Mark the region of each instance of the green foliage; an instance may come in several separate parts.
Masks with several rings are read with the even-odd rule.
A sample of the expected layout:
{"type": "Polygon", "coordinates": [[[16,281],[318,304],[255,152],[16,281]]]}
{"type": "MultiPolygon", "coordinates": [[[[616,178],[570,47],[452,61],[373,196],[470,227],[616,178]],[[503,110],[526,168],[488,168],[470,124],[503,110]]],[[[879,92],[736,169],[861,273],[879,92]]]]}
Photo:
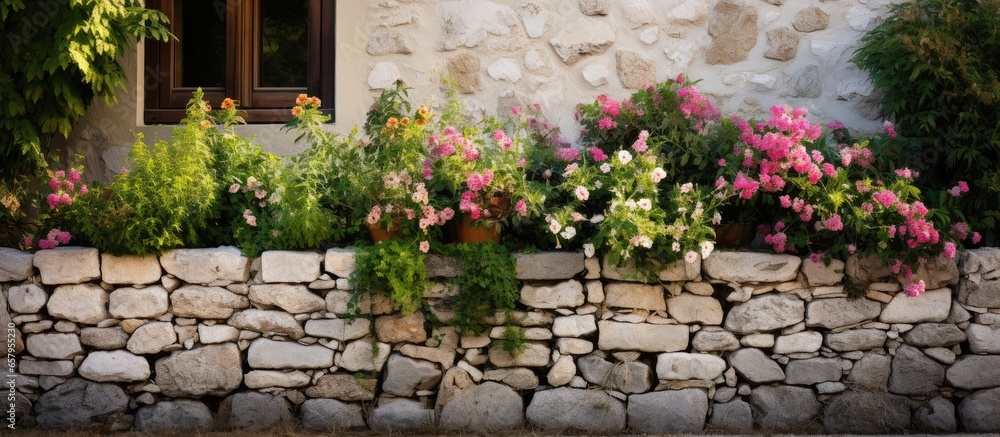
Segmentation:
{"type": "Polygon", "coordinates": [[[158,254],[177,247],[198,247],[217,196],[218,185],[213,170],[213,157],[209,143],[210,123],[203,124],[207,119],[200,89],[187,105],[187,117],[183,124],[174,129],[171,141],[158,141],[149,148],[142,140],[142,135],[133,147],[127,159],[131,170],[118,175],[109,186],[91,189],[87,195],[78,197],[72,222],[79,227],[76,231],[85,236],[93,246],[104,252],[116,254],[158,254]]]}
{"type": "Polygon", "coordinates": [[[493,243],[474,244],[468,243],[454,246],[453,254],[458,256],[464,274],[456,278],[454,284],[458,289],[455,308],[457,316],[450,323],[464,334],[482,334],[489,328],[482,320],[495,315],[497,311],[512,311],[520,297],[520,291],[516,277],[515,262],[510,253],[504,246],[493,243]]]}
{"type": "Polygon", "coordinates": [[[421,306],[424,292],[428,285],[427,272],[424,253],[419,251],[415,241],[391,240],[360,248],[356,255],[356,267],[351,276],[350,283],[358,297],[367,293],[385,293],[399,306],[404,314],[412,313],[421,306]]]}
{"type": "Polygon", "coordinates": [[[961,202],[961,210],[975,226],[995,228],[1000,192],[990,180],[1000,160],[1000,57],[1000,0],[925,0],[917,2],[908,2],[894,7],[889,18],[865,36],[852,61],[870,74],[876,89],[882,96],[883,115],[895,120],[899,135],[918,138],[922,149],[911,166],[921,171],[920,183],[927,188],[940,191],[952,185],[959,179],[971,179],[976,189],[961,202]]]}
{"type": "Polygon", "coordinates": [[[502,341],[498,346],[505,351],[516,355],[524,351],[528,346],[524,329],[521,327],[508,324],[505,329],[504,333],[502,337],[502,341]]]}
{"type": "Polygon", "coordinates": [[[0,180],[6,184],[19,174],[29,173],[42,174],[48,158],[48,138],[54,134],[68,135],[74,122],[82,116],[95,97],[102,96],[110,103],[115,101],[114,90],[125,85],[125,71],[117,60],[129,49],[135,47],[136,39],[144,37],[165,40],[170,36],[166,28],[166,18],[161,12],[144,9],[142,0],[0,0],[0,32],[6,36],[0,39],[0,65],[4,66],[0,79],[0,174],[0,180]]]}

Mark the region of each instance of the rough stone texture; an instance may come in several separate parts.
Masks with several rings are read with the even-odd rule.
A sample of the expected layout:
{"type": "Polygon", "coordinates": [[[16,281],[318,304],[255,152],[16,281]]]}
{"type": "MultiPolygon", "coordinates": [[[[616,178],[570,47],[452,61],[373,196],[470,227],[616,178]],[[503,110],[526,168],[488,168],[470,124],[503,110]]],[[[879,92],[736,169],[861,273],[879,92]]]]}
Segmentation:
{"type": "Polygon", "coordinates": [[[647,352],[675,352],[687,349],[689,337],[689,331],[687,327],[682,325],[657,325],[642,323],[638,324],[601,321],[598,324],[598,347],[603,350],[633,350],[647,352]]]}
{"type": "MultiPolygon", "coordinates": [[[[949,346],[960,343],[966,340],[966,334],[954,324],[940,323],[926,323],[919,324],[904,334],[903,338],[907,344],[918,347],[934,347],[949,346]]],[[[979,326],[986,327],[981,325],[970,324],[969,329],[971,332],[974,326],[979,326]]],[[[983,352],[974,350],[974,353],[983,352]]]]}
{"type": "Polygon", "coordinates": [[[161,256],[160,262],[165,271],[188,283],[199,284],[246,282],[249,278],[249,259],[242,255],[238,248],[230,246],[225,246],[217,248],[197,249],[178,249],[167,252],[161,256]]]}
{"type": "Polygon", "coordinates": [[[506,351],[501,348],[491,348],[489,352],[489,359],[491,363],[497,367],[547,367],[550,363],[551,350],[545,344],[536,342],[526,342],[526,348],[516,355],[506,351]]]}
{"type": "Polygon", "coordinates": [[[712,331],[700,330],[693,336],[692,345],[695,350],[703,352],[710,352],[731,351],[739,349],[740,343],[738,339],[731,333],[727,331],[712,331]]]}
{"type": "Polygon", "coordinates": [[[11,310],[17,313],[24,314],[32,314],[41,310],[45,305],[48,300],[48,293],[42,288],[37,285],[31,283],[12,287],[8,291],[7,302],[11,310]]]}
{"type": "Polygon", "coordinates": [[[809,303],[806,320],[806,326],[833,329],[849,326],[876,319],[881,311],[881,303],[865,299],[831,298],[829,299],[817,299],[809,303]]]}
{"type": "Polygon", "coordinates": [[[517,390],[531,390],[537,388],[539,384],[539,380],[536,374],[529,369],[523,368],[509,368],[505,369],[496,369],[484,371],[483,379],[490,381],[498,381],[517,390]]]}
{"type": "Polygon", "coordinates": [[[653,374],[652,369],[644,363],[636,361],[630,361],[622,363],[612,363],[596,355],[592,354],[577,358],[577,366],[584,379],[592,384],[615,390],[627,394],[648,392],[652,386],[653,374]]]}
{"type": "MultiPolygon", "coordinates": [[[[808,282],[812,286],[830,286],[839,284],[843,280],[845,264],[842,260],[832,259],[830,265],[826,266],[823,262],[803,262],[801,271],[805,276],[808,282]]],[[[812,68],[818,70],[814,65],[812,68]]]]}
{"type": "Polygon", "coordinates": [[[517,280],[550,280],[571,279],[584,270],[584,253],[576,252],[554,251],[552,252],[541,252],[533,254],[515,254],[517,280]]]}
{"type": "Polygon", "coordinates": [[[629,428],[642,433],[665,434],[699,432],[704,428],[708,409],[708,399],[706,393],[699,389],[692,388],[674,391],[662,391],[644,394],[629,395],[627,414],[629,428]]]}
{"type": "Polygon", "coordinates": [[[601,64],[592,64],[582,68],[581,73],[586,81],[593,86],[597,87],[605,85],[608,83],[609,71],[605,65],[601,64]]]}
{"type": "Polygon", "coordinates": [[[914,281],[924,280],[926,289],[931,290],[947,286],[954,286],[959,283],[959,272],[956,260],[947,258],[942,255],[939,255],[928,260],[926,264],[919,266],[915,273],[914,281]]]}
{"type": "Polygon", "coordinates": [[[166,313],[169,309],[169,299],[167,290],[157,284],[139,289],[133,288],[120,288],[111,293],[109,297],[109,311],[112,316],[120,319],[139,318],[156,318],[166,313]]]}
{"type": "Polygon", "coordinates": [[[549,385],[555,387],[560,387],[569,384],[576,375],[577,371],[577,367],[572,356],[568,355],[562,355],[551,367],[546,376],[546,379],[549,385]]]}
{"type": "Polygon", "coordinates": [[[173,326],[170,322],[152,322],[143,325],[135,330],[132,334],[127,344],[128,350],[135,354],[156,354],[162,351],[166,347],[177,342],[178,338],[173,326]]]}
{"type": "Polygon", "coordinates": [[[887,335],[885,331],[874,329],[856,329],[827,334],[825,341],[826,346],[836,351],[861,351],[879,348],[883,347],[887,339],[887,335]]]}
{"type": "Polygon", "coordinates": [[[452,370],[447,373],[438,397],[436,408],[439,414],[439,426],[444,429],[463,430],[483,430],[494,431],[522,427],[524,420],[524,406],[522,397],[510,387],[494,382],[486,382],[476,385],[464,370],[452,370]]]}
{"type": "Polygon", "coordinates": [[[948,384],[958,389],[975,390],[987,388],[1000,387],[1000,355],[966,355],[958,358],[953,365],[948,368],[946,375],[948,384]]]}
{"type": "Polygon", "coordinates": [[[101,280],[110,284],[122,284],[137,285],[150,284],[160,281],[162,273],[158,257],[154,255],[126,255],[118,256],[105,253],[101,255],[101,280]]]}
{"type": "Polygon", "coordinates": [[[1000,405],[1000,389],[996,388],[975,392],[964,398],[959,404],[957,410],[958,418],[965,431],[970,432],[995,432],[1000,430],[1000,415],[996,414],[998,405],[1000,405]]]}
{"type": "MultiPolygon", "coordinates": [[[[893,276],[891,268],[875,255],[870,255],[864,258],[860,258],[855,255],[850,255],[846,261],[845,272],[847,276],[854,278],[861,283],[869,282],[880,282],[880,279],[887,279],[893,276]]],[[[823,58],[839,58],[850,46],[843,43],[830,41],[822,41],[812,40],[812,50],[814,54],[823,58]]]]}
{"type": "MultiPolygon", "coordinates": [[[[379,29],[370,35],[366,49],[367,53],[374,56],[394,54],[408,54],[412,53],[415,42],[411,39],[395,31],[387,29],[379,29]]],[[[287,281],[290,282],[300,282],[298,281],[287,281]]]]}
{"type": "Polygon", "coordinates": [[[249,307],[249,301],[247,297],[236,294],[219,287],[183,286],[169,294],[174,315],[178,317],[209,319],[228,319],[233,313],[234,309],[240,309],[249,307]]]}
{"type": "Polygon", "coordinates": [[[435,8],[438,24],[443,31],[437,45],[438,50],[454,50],[461,47],[474,48],[481,45],[490,50],[507,51],[515,51],[527,44],[527,35],[521,26],[518,15],[511,7],[493,2],[486,2],[471,0],[454,1],[438,3],[435,8]]]}
{"type": "Polygon", "coordinates": [[[387,343],[422,343],[427,340],[427,333],[424,327],[425,319],[424,315],[420,312],[415,312],[408,315],[397,314],[378,317],[375,321],[375,330],[380,341],[387,343]]]}
{"type": "Polygon", "coordinates": [[[625,407],[622,402],[602,391],[594,391],[570,388],[557,388],[536,393],[527,409],[526,415],[529,421],[534,425],[544,429],[554,429],[565,430],[574,429],[587,432],[615,432],[622,431],[626,424],[625,407]]]}
{"type": "Polygon", "coordinates": [[[726,318],[724,328],[738,334],[744,334],[770,331],[794,325],[802,321],[805,316],[805,303],[794,296],[786,294],[766,294],[749,300],[732,308],[726,318]]]}
{"type": "Polygon", "coordinates": [[[423,402],[407,399],[392,399],[380,398],[379,404],[372,412],[369,419],[370,428],[377,431],[403,431],[419,429],[425,429],[433,427],[435,414],[433,409],[427,407],[423,402]]]}
{"type": "Polygon", "coordinates": [[[361,406],[353,404],[349,404],[333,399],[308,399],[300,407],[302,426],[306,431],[323,432],[330,432],[358,428],[365,428],[366,426],[362,413],[361,406]]]}
{"type": "Polygon", "coordinates": [[[750,404],[757,415],[757,421],[762,430],[784,430],[799,429],[804,427],[816,419],[822,410],[822,406],[810,388],[783,386],[763,386],[755,388],[750,395],[750,404]]]}
{"type": "Polygon", "coordinates": [[[247,361],[250,367],[257,369],[309,369],[328,368],[334,365],[334,351],[321,345],[306,346],[293,342],[280,342],[261,338],[253,341],[247,352],[247,361]]]}
{"type": "Polygon", "coordinates": [[[920,350],[907,345],[902,345],[897,349],[896,354],[892,361],[892,371],[889,378],[888,387],[890,392],[905,395],[923,395],[937,391],[944,381],[945,375],[945,368],[936,361],[928,357],[920,350]]]}
{"type": "Polygon", "coordinates": [[[520,68],[516,62],[509,58],[501,58],[490,65],[487,69],[488,74],[495,80],[499,81],[503,81],[505,80],[516,84],[521,79],[522,75],[520,68]]]}
{"type": "Polygon", "coordinates": [[[922,431],[939,432],[953,432],[957,429],[956,412],[955,406],[951,401],[947,400],[940,396],[931,399],[917,409],[914,413],[913,421],[914,429],[922,431]]]}
{"type": "Polygon", "coordinates": [[[658,380],[713,380],[721,375],[727,367],[725,360],[714,355],[678,352],[659,354],[657,358],[656,373],[658,380]]]}
{"type": "Polygon", "coordinates": [[[359,371],[380,371],[388,358],[390,350],[390,345],[383,343],[377,343],[373,346],[371,338],[363,338],[349,343],[348,343],[336,364],[346,370],[354,372],[359,371]]]}
{"type": "Polygon", "coordinates": [[[311,252],[302,252],[286,250],[268,250],[260,255],[260,268],[261,278],[266,282],[311,282],[319,278],[320,270],[320,265],[323,261],[323,255],[311,252]]]}
{"type": "Polygon", "coordinates": [[[243,377],[241,353],[235,344],[230,343],[222,345],[211,345],[187,351],[175,351],[168,357],[160,359],[155,364],[156,377],[155,382],[165,396],[176,397],[191,397],[195,398],[206,395],[223,396],[239,387],[243,377]]]}
{"type": "Polygon", "coordinates": [[[348,278],[354,270],[356,265],[354,249],[334,248],[326,250],[324,266],[325,271],[330,273],[339,277],[348,278]]]}
{"type": "Polygon", "coordinates": [[[352,340],[366,336],[370,334],[371,326],[370,321],[363,319],[356,319],[352,321],[349,319],[319,319],[306,321],[304,330],[306,335],[316,337],[331,338],[340,341],[347,341],[352,340]]]}
{"type": "Polygon", "coordinates": [[[218,420],[220,426],[226,429],[260,432],[273,428],[293,420],[290,406],[285,398],[255,391],[236,393],[223,400],[219,407],[218,420]]]}
{"type": "Polygon", "coordinates": [[[582,13],[589,16],[598,15],[606,15],[609,13],[611,6],[611,0],[579,0],[579,6],[582,13]]]}
{"type": "Polygon", "coordinates": [[[782,26],[770,30],[766,33],[767,41],[767,47],[764,57],[781,61],[788,61],[796,56],[800,38],[801,35],[786,26],[782,26]]]}
{"type": "Polygon", "coordinates": [[[833,381],[839,381],[842,376],[842,360],[838,358],[809,358],[811,359],[795,360],[790,361],[785,368],[786,377],[784,383],[794,385],[812,385],[824,382],[833,381]]]}
{"type": "Polygon", "coordinates": [[[114,384],[92,382],[79,378],[73,378],[41,395],[35,405],[35,410],[38,426],[44,429],[66,429],[98,423],[103,423],[105,418],[124,414],[129,404],[129,398],[121,387],[114,384]]]}
{"type": "Polygon", "coordinates": [[[1000,281],[996,280],[981,280],[976,281],[964,276],[959,284],[958,291],[958,302],[971,306],[995,308],[1000,307],[1000,281]]]}
{"type": "Polygon", "coordinates": [[[648,285],[636,283],[622,282],[613,282],[604,285],[605,299],[605,305],[612,308],[621,308],[642,309],[652,311],[666,311],[667,307],[664,298],[664,289],[662,285],[648,285]]]}
{"type": "Polygon", "coordinates": [[[551,285],[539,284],[534,284],[527,283],[522,288],[520,302],[530,307],[542,309],[570,308],[583,305],[585,298],[583,290],[583,286],[579,281],[571,280],[551,285]]]}
{"type": "Polygon", "coordinates": [[[305,390],[305,395],[312,398],[332,398],[347,401],[369,401],[375,399],[375,392],[379,381],[375,379],[358,378],[354,375],[346,374],[328,374],[322,376],[311,386],[305,390]]]}
{"type": "Polygon", "coordinates": [[[233,327],[225,325],[199,325],[198,328],[199,341],[203,344],[214,344],[230,342],[235,342],[239,336],[239,330],[233,327]]]}
{"type": "Polygon", "coordinates": [[[309,375],[301,371],[283,372],[284,371],[253,370],[244,375],[244,384],[249,388],[256,389],[272,387],[280,387],[293,388],[304,387],[310,385],[311,379],[309,375]]]}
{"type": "Polygon", "coordinates": [[[720,325],[723,320],[723,312],[721,304],[718,300],[710,296],[701,296],[685,293],[667,299],[667,307],[669,315],[674,319],[683,324],[720,325]]]}
{"type": "Polygon", "coordinates": [[[792,21],[795,30],[802,32],[811,32],[826,29],[829,24],[830,16],[824,11],[818,7],[812,6],[798,11],[792,21]]]}
{"type": "Polygon", "coordinates": [[[81,376],[90,380],[101,382],[126,382],[143,381],[149,378],[151,374],[149,363],[146,359],[121,350],[108,352],[104,351],[91,352],[83,361],[78,370],[81,376]]]}
{"type": "Polygon", "coordinates": [[[42,283],[48,285],[71,284],[77,284],[99,279],[101,274],[98,249],[81,247],[65,246],[47,250],[42,250],[36,253],[33,260],[34,266],[38,268],[42,283]]]}
{"type": "Polygon", "coordinates": [[[843,434],[898,433],[910,427],[910,410],[905,397],[886,393],[857,391],[850,390],[835,396],[826,408],[823,419],[824,431],[828,433],[843,434]]]}
{"type": "Polygon", "coordinates": [[[303,285],[273,284],[251,285],[249,293],[250,301],[265,308],[276,307],[293,314],[306,313],[321,311],[326,308],[325,299],[313,293],[303,285]]]}
{"type": "Polygon", "coordinates": [[[394,87],[396,83],[402,79],[402,75],[397,64],[390,62],[378,62],[372,69],[368,76],[367,82],[371,90],[382,90],[394,87]]]}
{"type": "Polygon", "coordinates": [[[80,342],[84,345],[97,350],[112,350],[125,348],[130,336],[119,327],[99,328],[93,327],[90,327],[81,329],[80,342]]]}
{"type": "Polygon", "coordinates": [[[73,356],[83,354],[83,350],[77,335],[65,333],[43,333],[27,335],[26,344],[27,352],[34,357],[44,359],[72,359],[73,356]]]}
{"type": "Polygon", "coordinates": [[[4,282],[23,281],[32,275],[34,270],[34,254],[29,252],[25,252],[11,248],[0,247],[0,282],[4,282]]]}
{"type": "Polygon", "coordinates": [[[758,15],[756,8],[745,3],[735,0],[723,0],[716,4],[709,22],[708,32],[714,39],[705,54],[705,59],[708,64],[731,64],[746,60],[751,49],[756,45],[758,36],[758,29],[757,25],[758,15]]]}
{"type": "Polygon", "coordinates": [[[162,400],[152,405],[140,408],[135,415],[134,429],[141,432],[183,430],[210,430],[214,428],[216,423],[212,413],[206,405],[200,401],[188,399],[175,399],[173,400],[162,400]]]}
{"type": "Polygon", "coordinates": [[[57,287],[48,300],[46,308],[50,316],[83,324],[94,325],[111,317],[107,311],[108,293],[96,285],[90,284],[81,284],[79,285],[66,285],[57,287]]]}
{"type": "Polygon", "coordinates": [[[746,402],[740,399],[736,399],[725,403],[714,403],[711,415],[708,420],[708,425],[709,429],[717,430],[738,431],[752,431],[754,422],[750,405],[746,402]]]}
{"type": "Polygon", "coordinates": [[[888,355],[884,355],[876,353],[866,353],[853,366],[851,372],[846,379],[846,383],[850,386],[873,391],[886,391],[888,388],[888,382],[891,371],[892,357],[888,355]]]}
{"type": "Polygon", "coordinates": [[[430,390],[436,387],[441,380],[442,372],[431,361],[417,360],[398,354],[393,354],[387,361],[384,378],[381,387],[384,392],[403,397],[412,397],[416,391],[425,390],[430,390]]]}
{"type": "Polygon", "coordinates": [[[565,64],[572,65],[584,56],[601,54],[615,42],[615,29],[604,22],[590,18],[580,18],[566,25],[549,41],[552,47],[565,64]]]}
{"type": "Polygon", "coordinates": [[[823,336],[819,332],[811,331],[806,331],[777,337],[773,349],[773,353],[777,354],[810,353],[819,351],[823,342],[823,336]]]}
{"type": "Polygon", "coordinates": [[[462,53],[452,58],[448,61],[446,69],[450,76],[454,78],[457,83],[459,92],[468,94],[478,91],[481,87],[481,63],[480,58],[468,53],[462,53]]]}
{"type": "Polygon", "coordinates": [[[734,352],[729,355],[729,363],[737,372],[752,383],[759,384],[781,381],[785,379],[785,373],[777,363],[766,356],[760,349],[752,348],[745,348],[734,352]]]}
{"type": "Polygon", "coordinates": [[[656,66],[653,61],[637,52],[625,50],[618,50],[616,53],[616,67],[619,79],[623,87],[627,89],[637,89],[656,83],[656,66]]]}
{"type": "Polygon", "coordinates": [[[597,327],[594,316],[588,315],[577,315],[575,316],[567,316],[555,318],[552,328],[552,334],[558,337],[581,337],[597,331],[597,327]]]}
{"type": "Polygon", "coordinates": [[[881,313],[879,320],[885,323],[903,323],[942,322],[948,317],[951,309],[951,290],[946,288],[928,291],[916,297],[909,297],[904,293],[897,294],[881,313]]]}
{"type": "MultiPolygon", "coordinates": [[[[969,351],[975,353],[1000,354],[1000,329],[997,329],[996,325],[985,325],[970,323],[962,337],[963,341],[968,336],[969,351]]],[[[958,337],[956,334],[953,339],[958,337]]],[[[946,326],[955,326],[950,324],[946,326]]]]}
{"type": "Polygon", "coordinates": [[[981,273],[985,273],[1000,269],[1000,248],[994,247],[985,247],[983,248],[970,249],[960,253],[958,257],[960,269],[963,274],[981,273]]]}
{"type": "Polygon", "coordinates": [[[256,332],[286,335],[293,339],[298,339],[304,337],[304,330],[291,314],[280,311],[274,311],[251,309],[247,309],[234,314],[228,319],[227,324],[235,328],[254,331],[256,332]]]}

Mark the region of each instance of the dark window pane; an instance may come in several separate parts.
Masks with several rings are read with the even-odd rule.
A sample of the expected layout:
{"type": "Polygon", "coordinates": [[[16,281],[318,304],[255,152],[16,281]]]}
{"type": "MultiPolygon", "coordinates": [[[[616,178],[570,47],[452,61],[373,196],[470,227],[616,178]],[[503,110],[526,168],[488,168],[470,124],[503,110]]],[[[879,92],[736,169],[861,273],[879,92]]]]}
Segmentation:
{"type": "Polygon", "coordinates": [[[261,21],[260,42],[259,87],[307,87],[308,51],[308,36],[307,32],[308,0],[289,1],[283,0],[260,0],[260,13],[261,21]]]}
{"type": "Polygon", "coordinates": [[[200,0],[178,0],[175,4],[178,9],[179,26],[174,27],[181,32],[177,35],[179,41],[178,48],[179,52],[175,58],[175,71],[179,71],[180,82],[174,85],[185,87],[223,87],[225,75],[226,45],[226,10],[224,2],[200,0]]]}

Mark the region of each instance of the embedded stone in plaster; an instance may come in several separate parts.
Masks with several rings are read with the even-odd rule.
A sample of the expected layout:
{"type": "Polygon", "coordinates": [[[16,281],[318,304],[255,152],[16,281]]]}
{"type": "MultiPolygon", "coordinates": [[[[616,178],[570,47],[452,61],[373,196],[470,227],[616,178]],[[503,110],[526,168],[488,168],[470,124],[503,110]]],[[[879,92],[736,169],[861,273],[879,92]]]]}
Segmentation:
{"type": "Polygon", "coordinates": [[[366,48],[366,52],[371,55],[375,56],[393,54],[409,54],[413,52],[414,41],[398,32],[387,29],[380,29],[370,35],[366,48]]]}
{"type": "Polygon", "coordinates": [[[374,66],[368,77],[368,84],[371,90],[378,90],[391,88],[398,80],[401,80],[401,74],[397,64],[390,62],[380,62],[374,66]]]}
{"type": "Polygon", "coordinates": [[[616,54],[616,66],[618,75],[623,87],[630,89],[638,89],[648,85],[656,84],[656,66],[650,59],[634,51],[620,50],[616,54]]]}
{"type": "Polygon", "coordinates": [[[630,23],[630,27],[634,29],[654,21],[654,10],[652,4],[647,0],[619,0],[618,2],[623,17],[630,23]]]}
{"type": "Polygon", "coordinates": [[[524,59],[525,67],[530,71],[535,71],[543,68],[547,66],[549,62],[548,55],[542,51],[537,49],[532,49],[527,52],[524,59]]]}
{"type": "Polygon", "coordinates": [[[583,68],[582,73],[585,80],[593,86],[599,86],[606,85],[608,82],[609,72],[607,66],[600,64],[592,64],[583,68]]]}
{"type": "Polygon", "coordinates": [[[826,29],[829,24],[830,15],[818,7],[813,6],[801,10],[797,12],[793,20],[792,24],[795,29],[801,32],[811,32],[826,29]]]}
{"type": "Polygon", "coordinates": [[[857,31],[864,32],[868,31],[872,26],[874,22],[878,21],[879,16],[878,12],[862,6],[852,6],[845,14],[845,18],[851,28],[857,31]]]}
{"type": "Polygon", "coordinates": [[[686,0],[669,11],[667,15],[668,19],[679,24],[699,24],[707,18],[713,3],[702,0],[686,0]]]}
{"type": "Polygon", "coordinates": [[[757,43],[758,35],[758,29],[757,25],[758,13],[756,8],[740,1],[734,0],[722,0],[715,6],[709,24],[708,32],[714,39],[705,54],[705,59],[708,64],[731,64],[746,60],[749,53],[757,43]]]}
{"type": "Polygon", "coordinates": [[[870,96],[874,90],[873,85],[867,75],[863,75],[860,73],[856,73],[855,75],[842,80],[838,83],[837,90],[838,99],[843,100],[850,100],[857,96],[870,96]]]}
{"type": "Polygon", "coordinates": [[[644,30],[640,35],[640,41],[648,45],[655,43],[658,39],[659,31],[658,27],[653,26],[644,30]]]}
{"type": "Polygon", "coordinates": [[[700,49],[694,42],[678,39],[669,39],[663,50],[669,62],[666,68],[666,77],[672,78],[682,73],[687,72],[696,52],[700,49]]]}
{"type": "Polygon", "coordinates": [[[782,61],[788,61],[796,56],[800,38],[800,35],[787,26],[782,26],[769,30],[766,35],[767,37],[767,47],[764,57],[782,61]]]}
{"type": "Polygon", "coordinates": [[[589,16],[598,15],[606,15],[609,13],[611,5],[611,0],[579,0],[579,6],[582,13],[589,16]]]}
{"type": "Polygon", "coordinates": [[[504,80],[516,83],[521,79],[522,75],[520,69],[515,61],[509,58],[501,58],[489,66],[487,70],[491,77],[495,80],[504,80]]]}
{"type": "Polygon", "coordinates": [[[851,44],[846,42],[818,40],[814,39],[810,41],[811,47],[811,53],[819,59],[824,66],[833,66],[839,64],[841,59],[847,51],[851,48],[851,44]]]}
{"type": "Polygon", "coordinates": [[[479,0],[444,1],[437,5],[435,13],[439,21],[442,32],[438,43],[439,49],[447,51],[454,50],[462,46],[472,48],[486,42],[491,48],[510,51],[523,47],[527,42],[525,31],[521,27],[518,15],[512,8],[489,1],[479,0]]]}
{"type": "Polygon", "coordinates": [[[531,38],[538,38],[544,33],[545,27],[548,17],[548,11],[533,3],[529,3],[522,11],[521,16],[527,36],[531,38]]]}
{"type": "Polygon", "coordinates": [[[724,76],[722,80],[724,84],[734,86],[741,88],[748,88],[754,91],[763,92],[773,89],[777,80],[774,76],[749,72],[742,72],[738,73],[732,73],[724,76]]]}
{"type": "Polygon", "coordinates": [[[462,53],[450,59],[447,64],[447,71],[456,81],[460,93],[473,93],[481,88],[481,77],[480,73],[481,63],[480,58],[468,53],[462,53]]]}
{"type": "Polygon", "coordinates": [[[604,53],[615,41],[615,29],[602,21],[590,18],[580,18],[564,26],[555,37],[550,40],[550,44],[566,65],[575,63],[584,56],[604,53]]]}

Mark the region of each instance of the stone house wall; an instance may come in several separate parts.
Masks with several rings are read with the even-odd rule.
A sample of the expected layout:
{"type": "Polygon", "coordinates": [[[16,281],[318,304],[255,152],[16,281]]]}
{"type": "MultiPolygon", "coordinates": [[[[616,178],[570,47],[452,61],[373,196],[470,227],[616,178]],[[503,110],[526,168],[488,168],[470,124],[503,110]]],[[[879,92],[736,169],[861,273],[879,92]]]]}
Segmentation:
{"type": "MultiPolygon", "coordinates": [[[[959,262],[934,260],[922,275],[930,292],[908,299],[894,282],[878,282],[885,272],[870,263],[835,261],[828,267],[790,256],[717,251],[701,262],[669,266],[655,284],[628,281],[629,275],[575,252],[547,252],[517,256],[521,309],[510,314],[512,324],[523,326],[527,348],[515,356],[499,347],[507,315],[498,313],[487,322],[497,327],[484,336],[461,336],[451,327],[432,328],[428,317],[447,321],[453,314],[450,288],[439,284],[426,291],[426,309],[407,315],[399,314],[385,298],[369,298],[358,303],[372,318],[344,319],[352,293],[347,280],[354,267],[354,251],[334,248],[323,253],[271,251],[252,261],[233,248],[175,250],[160,256],[111,256],[90,248],[65,248],[29,253],[0,248],[0,282],[5,299],[0,316],[17,369],[3,372],[15,398],[16,425],[61,429],[94,423],[106,429],[146,431],[173,428],[239,428],[257,431],[288,420],[309,430],[356,428],[395,430],[418,428],[501,429],[528,426],[601,432],[682,433],[706,429],[829,432],[1000,431],[1000,249],[977,249],[961,254],[959,262]],[[843,271],[871,284],[866,298],[846,299],[843,271]]],[[[455,260],[434,256],[428,259],[430,275],[442,283],[461,273],[455,260]]]]}

